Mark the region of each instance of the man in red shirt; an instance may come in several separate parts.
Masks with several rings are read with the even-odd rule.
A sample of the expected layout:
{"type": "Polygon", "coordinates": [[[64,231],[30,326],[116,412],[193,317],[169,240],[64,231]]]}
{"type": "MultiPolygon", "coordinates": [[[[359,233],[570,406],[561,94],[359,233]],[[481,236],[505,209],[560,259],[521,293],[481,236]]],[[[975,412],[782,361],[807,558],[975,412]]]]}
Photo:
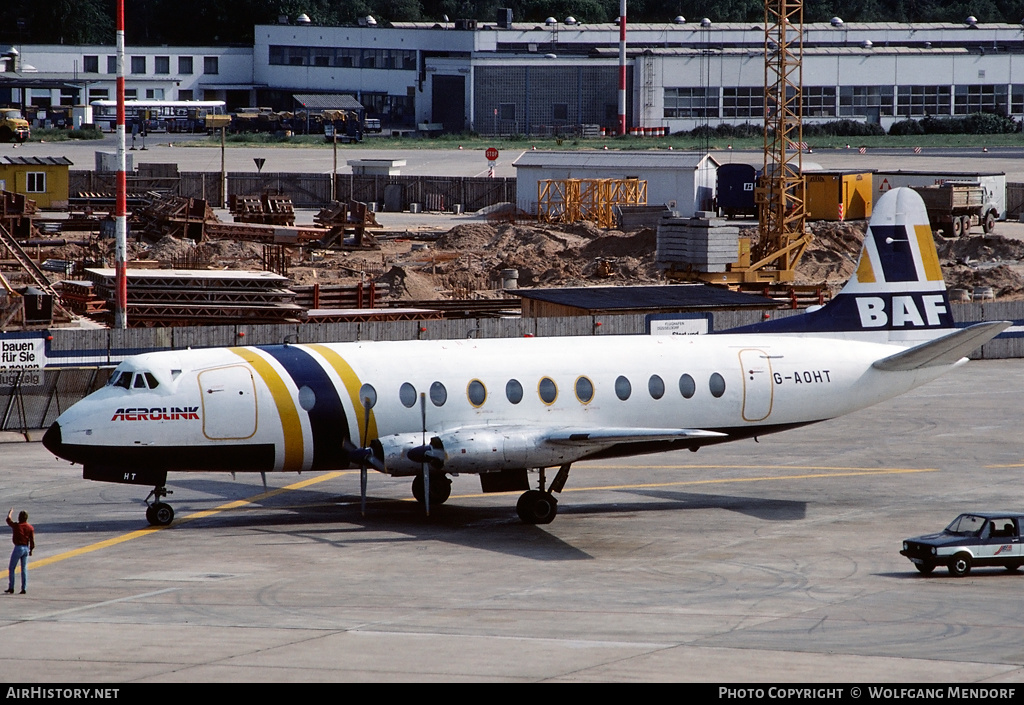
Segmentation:
{"type": "Polygon", "coordinates": [[[12,521],[13,507],[7,515],[7,524],[12,527],[14,548],[11,557],[9,567],[9,586],[5,593],[14,594],[15,569],[20,561],[21,567],[21,594],[27,594],[27,557],[31,555],[35,547],[34,536],[34,528],[28,522],[28,515],[27,511],[21,511],[17,523],[12,521]]]}

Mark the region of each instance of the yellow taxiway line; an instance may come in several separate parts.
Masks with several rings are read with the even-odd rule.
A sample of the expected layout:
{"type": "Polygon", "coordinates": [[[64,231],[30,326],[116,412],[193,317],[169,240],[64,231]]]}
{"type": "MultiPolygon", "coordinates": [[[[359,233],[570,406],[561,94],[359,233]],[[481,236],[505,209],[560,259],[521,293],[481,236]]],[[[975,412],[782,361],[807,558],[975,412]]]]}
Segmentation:
{"type": "MultiPolygon", "coordinates": [[[[724,478],[568,488],[562,492],[603,491],[629,489],[642,489],[721,484],[778,481],[905,474],[929,472],[939,472],[937,468],[875,468],[871,469],[846,467],[807,466],[726,465],[661,465],[643,467],[651,470],[674,469],[684,470],[715,469],[779,469],[813,471],[800,474],[738,478],[724,478]]],[[[247,506],[287,492],[300,489],[345,475],[352,474],[357,471],[338,471],[325,473],[281,488],[267,491],[246,499],[232,501],[211,509],[197,512],[176,519],[175,525],[247,506]]],[[[146,527],[145,528],[55,555],[31,561],[31,568],[36,569],[147,536],[171,527],[146,527]]],[[[488,493],[462,494],[452,497],[464,499],[514,493],[488,493]]],[[[586,469],[621,469],[620,465],[585,465],[586,469]]],[[[411,497],[406,501],[416,501],[411,497]]]]}

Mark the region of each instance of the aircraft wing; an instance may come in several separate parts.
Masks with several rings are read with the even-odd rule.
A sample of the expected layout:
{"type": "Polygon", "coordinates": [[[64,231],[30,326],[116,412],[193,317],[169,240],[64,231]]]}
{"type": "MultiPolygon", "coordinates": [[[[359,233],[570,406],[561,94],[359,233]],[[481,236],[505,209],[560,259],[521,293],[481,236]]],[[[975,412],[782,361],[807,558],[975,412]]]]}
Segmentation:
{"type": "Polygon", "coordinates": [[[560,429],[546,434],[545,442],[553,444],[587,446],[637,442],[668,441],[706,439],[725,437],[724,433],[699,429],[628,428],[602,428],[598,429],[560,429]]]}
{"type": "Polygon", "coordinates": [[[906,371],[936,366],[952,364],[996,336],[1012,324],[1008,321],[993,321],[974,325],[908,349],[874,362],[872,366],[882,371],[906,371]]]}

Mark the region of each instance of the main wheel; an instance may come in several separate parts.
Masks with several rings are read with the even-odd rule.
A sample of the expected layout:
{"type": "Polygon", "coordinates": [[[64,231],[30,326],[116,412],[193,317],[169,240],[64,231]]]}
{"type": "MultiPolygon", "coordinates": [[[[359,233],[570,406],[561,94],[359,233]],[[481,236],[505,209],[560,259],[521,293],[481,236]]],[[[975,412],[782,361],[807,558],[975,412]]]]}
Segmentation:
{"type": "Polygon", "coordinates": [[[951,231],[952,237],[960,237],[963,235],[962,222],[960,218],[954,216],[951,222],[951,231]]]}
{"type": "Polygon", "coordinates": [[[1021,567],[1021,563],[1011,563],[1004,565],[1005,569],[1009,572],[1015,572],[1019,571],[1021,567]]]}
{"type": "Polygon", "coordinates": [[[972,565],[971,557],[967,553],[962,553],[954,556],[948,564],[948,569],[951,575],[958,577],[965,577],[970,573],[972,565]]]}
{"type": "Polygon", "coordinates": [[[551,523],[557,514],[557,501],[551,493],[537,490],[529,490],[522,495],[517,503],[517,514],[524,523],[537,525],[551,523]]]}
{"type": "Polygon", "coordinates": [[[995,216],[993,212],[989,211],[989,212],[985,214],[982,224],[983,232],[987,234],[993,230],[995,226],[995,216]]]}
{"type": "Polygon", "coordinates": [[[961,233],[963,237],[968,237],[972,228],[972,220],[971,216],[961,216],[961,233]]]}
{"type": "Polygon", "coordinates": [[[146,515],[147,519],[152,526],[166,526],[171,524],[173,520],[174,514],[173,508],[168,504],[161,502],[157,502],[147,508],[146,515]]]}
{"type": "Polygon", "coordinates": [[[924,575],[928,575],[932,573],[936,566],[934,563],[914,563],[915,567],[918,571],[920,573],[924,575]]]}
{"type": "MultiPolygon", "coordinates": [[[[450,497],[452,481],[446,475],[439,473],[432,473],[430,479],[430,501],[431,505],[440,505],[447,501],[450,497]]],[[[424,479],[422,475],[417,475],[412,482],[412,493],[415,499],[421,504],[425,503],[424,479]]]]}

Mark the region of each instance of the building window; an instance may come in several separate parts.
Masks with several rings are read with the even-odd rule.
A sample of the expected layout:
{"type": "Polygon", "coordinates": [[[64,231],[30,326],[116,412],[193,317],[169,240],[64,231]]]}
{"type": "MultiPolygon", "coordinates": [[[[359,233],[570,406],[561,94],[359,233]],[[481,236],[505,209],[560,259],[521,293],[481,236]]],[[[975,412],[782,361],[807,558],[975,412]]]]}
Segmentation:
{"type": "Polygon", "coordinates": [[[90,102],[97,100],[105,100],[109,99],[109,89],[103,88],[90,88],[88,92],[88,98],[90,102]]]}
{"type": "Polygon", "coordinates": [[[664,118],[686,118],[719,117],[719,89],[710,87],[691,87],[689,88],[665,88],[664,93],[664,118]]]}
{"type": "Polygon", "coordinates": [[[165,91],[161,87],[156,89],[146,89],[146,99],[153,100],[163,100],[165,96],[165,91]]]}
{"type": "Polygon", "coordinates": [[[154,73],[160,75],[168,75],[170,72],[170,57],[166,56],[157,56],[154,60],[154,73]]]}
{"type": "Polygon", "coordinates": [[[806,86],[802,89],[803,103],[803,113],[805,117],[828,117],[837,115],[836,96],[836,86],[806,86]]]}
{"type": "Polygon", "coordinates": [[[178,89],[178,100],[185,101],[189,101],[194,100],[194,91],[191,89],[178,89]]]}
{"type": "Polygon", "coordinates": [[[981,112],[1003,114],[1007,113],[1009,105],[1006,84],[998,85],[957,85],[955,91],[954,113],[958,115],[964,115],[981,112]]]}
{"type": "Polygon", "coordinates": [[[130,58],[131,74],[146,74],[146,56],[133,56],[130,58]]]}
{"type": "Polygon", "coordinates": [[[124,92],[126,100],[137,100],[137,89],[131,88],[125,88],[124,92]]]}
{"type": "Polygon", "coordinates": [[[204,57],[204,74],[211,75],[219,74],[219,57],[204,57]]]}
{"type": "Polygon", "coordinates": [[[840,116],[870,116],[874,114],[881,116],[890,116],[894,114],[893,103],[894,91],[892,86],[845,86],[840,88],[840,116]]]}
{"type": "Polygon", "coordinates": [[[922,117],[928,115],[950,115],[951,107],[951,87],[947,85],[934,85],[932,86],[899,86],[897,94],[897,115],[907,117],[922,117]]]}
{"type": "Polygon", "coordinates": [[[84,56],[83,61],[83,72],[92,74],[99,73],[99,56],[84,56]]]}
{"type": "Polygon", "coordinates": [[[117,56],[107,56],[107,74],[117,74],[118,71],[117,66],[117,56]]]}
{"type": "Polygon", "coordinates": [[[28,172],[26,175],[26,193],[46,193],[46,172],[28,172]]]}
{"type": "Polygon", "coordinates": [[[178,59],[178,73],[184,75],[189,75],[193,74],[193,56],[180,56],[178,59]]]}
{"type": "Polygon", "coordinates": [[[731,118],[764,118],[764,89],[760,87],[724,87],[722,93],[722,117],[731,118]]]}
{"type": "Polygon", "coordinates": [[[1020,114],[1024,113],[1024,85],[1018,84],[1011,85],[1011,112],[1014,114],[1020,114]]]}

